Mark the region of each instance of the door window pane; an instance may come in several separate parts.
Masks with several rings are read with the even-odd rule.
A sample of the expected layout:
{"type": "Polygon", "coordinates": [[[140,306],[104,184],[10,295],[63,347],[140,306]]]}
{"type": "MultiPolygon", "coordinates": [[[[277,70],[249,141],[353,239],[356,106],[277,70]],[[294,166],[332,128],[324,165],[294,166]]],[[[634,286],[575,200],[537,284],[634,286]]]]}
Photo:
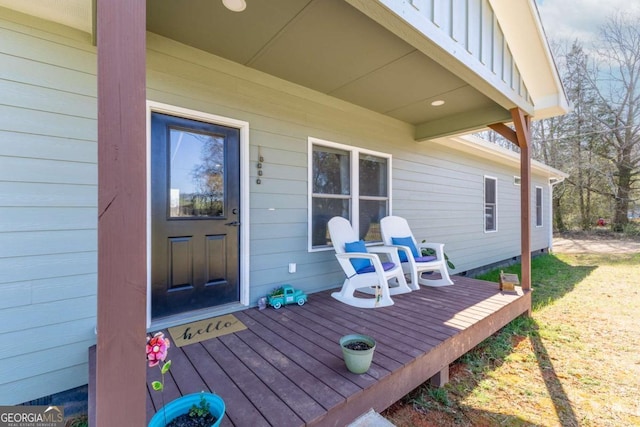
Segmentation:
{"type": "Polygon", "coordinates": [[[169,204],[169,216],[182,218],[187,217],[218,217],[224,215],[225,178],[224,180],[225,165],[224,138],[219,136],[171,127],[170,131],[169,174],[170,191],[169,204]]]}

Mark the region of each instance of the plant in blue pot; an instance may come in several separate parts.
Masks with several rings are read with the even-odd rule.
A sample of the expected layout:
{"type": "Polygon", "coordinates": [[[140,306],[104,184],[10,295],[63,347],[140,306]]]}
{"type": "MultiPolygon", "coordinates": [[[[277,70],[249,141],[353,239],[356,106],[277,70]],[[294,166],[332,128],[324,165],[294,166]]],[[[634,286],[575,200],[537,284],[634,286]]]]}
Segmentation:
{"type": "MultiPolygon", "coordinates": [[[[150,419],[149,427],[216,427],[220,425],[225,411],[225,404],[222,398],[214,393],[202,392],[185,395],[164,405],[164,395],[162,394],[163,407],[150,419]]],[[[146,353],[149,367],[159,366],[162,381],[153,381],[151,385],[153,389],[162,393],[164,389],[164,378],[171,366],[171,361],[166,359],[170,343],[169,339],[164,337],[163,332],[158,332],[152,337],[147,337],[146,353]]]]}

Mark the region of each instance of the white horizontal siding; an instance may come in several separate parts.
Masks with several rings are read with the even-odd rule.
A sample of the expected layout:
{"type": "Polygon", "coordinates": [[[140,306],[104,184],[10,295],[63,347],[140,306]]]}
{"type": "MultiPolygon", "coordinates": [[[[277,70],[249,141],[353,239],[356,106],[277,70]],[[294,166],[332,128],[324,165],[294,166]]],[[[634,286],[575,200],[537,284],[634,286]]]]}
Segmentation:
{"type": "Polygon", "coordinates": [[[97,279],[97,273],[88,273],[84,274],[79,274],[71,276],[46,278],[37,280],[31,280],[30,283],[32,291],[32,303],[37,304],[76,298],[81,298],[95,296],[95,286],[97,279]]]}
{"type": "Polygon", "coordinates": [[[88,347],[92,345],[92,340],[88,340],[46,349],[46,357],[43,357],[43,352],[40,350],[28,354],[24,354],[19,357],[12,358],[3,364],[3,381],[10,382],[21,380],[24,376],[23,372],[27,371],[32,375],[40,375],[47,374],[52,371],[66,368],[70,365],[82,365],[86,360],[86,356],[81,355],[88,347]]]}
{"type": "Polygon", "coordinates": [[[31,293],[26,291],[24,284],[20,283],[8,283],[0,286],[0,295],[2,296],[0,299],[0,309],[8,308],[18,306],[27,305],[31,303],[31,293]]]}
{"type": "Polygon", "coordinates": [[[46,396],[83,385],[88,383],[88,362],[84,361],[82,363],[57,370],[50,369],[41,375],[30,376],[26,378],[11,382],[4,382],[0,383],[0,396],[6,398],[5,402],[25,402],[33,399],[34,391],[38,397],[42,396],[46,396]]]}
{"type": "Polygon", "coordinates": [[[65,91],[30,84],[26,84],[11,80],[0,80],[0,91],[3,95],[0,101],[3,105],[13,106],[26,109],[48,112],[54,112],[63,115],[93,119],[97,116],[97,107],[95,94],[89,95],[81,95],[65,91]]]}
{"type": "MultiPolygon", "coordinates": [[[[59,301],[46,302],[35,305],[20,306],[2,310],[0,313],[0,334],[15,332],[18,326],[25,330],[32,328],[41,328],[42,334],[49,325],[87,318],[95,315],[95,309],[96,299],[94,294],[89,296],[81,297],[59,301]]],[[[44,344],[55,345],[53,338],[51,343],[42,343],[44,344]]],[[[42,349],[45,351],[46,347],[42,349]]]]}
{"type": "MultiPolygon", "coordinates": [[[[58,208],[66,207],[97,208],[97,186],[94,184],[78,185],[23,182],[6,182],[0,181],[0,207],[24,207],[43,208],[47,207],[58,208]]],[[[90,176],[86,178],[90,181],[95,178],[90,176]]]]}
{"type": "Polygon", "coordinates": [[[43,63],[53,65],[62,68],[95,75],[95,50],[90,43],[90,35],[75,31],[71,31],[63,26],[51,25],[48,29],[39,25],[42,21],[33,19],[24,15],[2,8],[0,12],[4,18],[0,24],[0,38],[7,41],[0,47],[0,52],[29,60],[32,64],[43,63]]]}
{"type": "Polygon", "coordinates": [[[18,108],[11,106],[0,105],[0,129],[13,132],[85,140],[96,141],[97,133],[96,120],[82,117],[64,115],[56,112],[50,112],[33,110],[18,108]]]}
{"type": "Polygon", "coordinates": [[[96,237],[97,189],[97,151],[96,54],[86,35],[0,8],[0,149],[0,343],[0,403],[15,404],[81,385],[87,382],[87,349],[95,340],[97,245],[96,237]]]}
{"type": "MultiPolygon", "coordinates": [[[[97,254],[94,249],[93,251],[18,257],[14,257],[0,258],[0,269],[3,273],[0,277],[0,289],[2,289],[2,284],[6,283],[21,282],[33,280],[78,275],[91,274],[97,272],[97,254]]],[[[48,243],[53,246],[56,243],[48,243]]]]}
{"type": "Polygon", "coordinates": [[[2,239],[3,245],[0,246],[0,258],[23,257],[42,255],[87,252],[95,252],[97,245],[97,235],[96,230],[77,230],[74,229],[70,230],[23,232],[25,231],[2,233],[2,239]]]}
{"type": "Polygon", "coordinates": [[[94,163],[83,163],[44,159],[23,158],[6,156],[0,158],[0,181],[7,182],[54,183],[67,184],[92,185],[97,185],[97,165],[94,163]]]}
{"type": "Polygon", "coordinates": [[[15,157],[22,157],[34,159],[59,160],[67,162],[82,162],[95,164],[97,156],[97,144],[95,140],[76,140],[63,137],[56,137],[6,131],[0,131],[0,151],[0,156],[15,157]]]}
{"type": "MultiPolygon", "coordinates": [[[[96,230],[97,207],[80,207],[76,206],[70,207],[63,206],[59,207],[45,206],[41,207],[23,206],[12,206],[10,207],[0,207],[0,233],[7,232],[34,231],[61,230],[84,230],[88,229],[92,230],[96,230]]],[[[95,196],[95,189],[93,191],[91,199],[95,196]]],[[[94,200],[93,204],[98,203],[94,200]]]]}
{"type": "MultiPolygon", "coordinates": [[[[3,52],[3,47],[12,45],[9,40],[0,47],[0,78],[6,81],[11,81],[34,85],[46,88],[56,89],[62,92],[66,92],[90,96],[96,94],[96,87],[95,72],[91,73],[84,72],[51,63],[41,62],[37,59],[31,62],[24,62],[30,59],[22,56],[3,52]]],[[[6,31],[2,33],[6,36],[6,31]]]]}
{"type": "MultiPolygon", "coordinates": [[[[50,337],[55,337],[55,342],[58,347],[85,341],[95,334],[95,321],[93,316],[82,319],[75,320],[67,322],[56,323],[49,325],[49,329],[50,337]]],[[[22,343],[21,349],[14,346],[3,346],[0,350],[0,358],[5,359],[23,354],[30,354],[42,351],[43,337],[40,328],[33,328],[22,331],[0,334],[0,339],[4,342],[15,342],[20,339],[22,343]]]]}

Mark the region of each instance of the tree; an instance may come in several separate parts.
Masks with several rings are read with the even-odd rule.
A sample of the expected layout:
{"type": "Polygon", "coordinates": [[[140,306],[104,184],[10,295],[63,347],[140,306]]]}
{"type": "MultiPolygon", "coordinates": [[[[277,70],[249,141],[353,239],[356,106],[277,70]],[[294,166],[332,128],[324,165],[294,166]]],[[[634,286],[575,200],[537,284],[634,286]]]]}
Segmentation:
{"type": "Polygon", "coordinates": [[[565,118],[567,123],[564,144],[558,144],[560,149],[568,154],[566,170],[571,174],[567,181],[573,185],[573,192],[577,202],[580,228],[585,230],[591,228],[595,222],[596,217],[600,216],[603,212],[594,212],[595,195],[602,193],[609,166],[606,162],[602,162],[595,154],[601,144],[602,129],[599,125],[597,119],[601,109],[600,98],[596,88],[592,83],[599,70],[592,65],[581,44],[575,41],[566,57],[565,86],[569,100],[574,106],[573,111],[565,118]]]}
{"type": "Polygon", "coordinates": [[[567,97],[574,107],[567,115],[534,122],[532,129],[533,141],[532,155],[546,164],[564,171],[570,174],[565,183],[554,192],[554,228],[561,230],[565,229],[564,213],[582,229],[588,229],[592,227],[597,216],[603,215],[601,189],[609,166],[594,154],[598,141],[598,134],[602,131],[595,118],[599,109],[599,97],[590,83],[597,73],[597,69],[589,65],[590,61],[579,42],[575,41],[568,50],[561,54],[559,46],[555,46],[559,58],[567,97]]]}
{"type": "Polygon", "coordinates": [[[590,81],[598,94],[602,105],[602,114],[596,117],[599,123],[609,131],[602,136],[605,143],[597,153],[613,164],[613,172],[609,178],[611,188],[610,195],[614,202],[613,224],[614,230],[621,231],[628,222],[628,213],[636,183],[640,174],[640,30],[637,17],[630,17],[619,14],[612,17],[601,30],[603,44],[598,53],[603,62],[602,79],[590,81]]]}
{"type": "MultiPolygon", "coordinates": [[[[539,160],[548,165],[561,170],[567,170],[569,163],[567,160],[566,151],[561,147],[567,144],[563,138],[565,130],[569,123],[565,116],[561,116],[539,121],[532,122],[532,157],[539,160]]],[[[553,211],[553,230],[566,231],[567,227],[564,218],[564,210],[561,202],[569,187],[565,183],[554,188],[552,201],[553,211]]]]}
{"type": "Polygon", "coordinates": [[[543,159],[546,163],[570,173],[565,191],[562,197],[566,206],[576,206],[576,211],[570,210],[582,229],[590,228],[598,217],[610,210],[613,229],[621,232],[628,222],[628,213],[630,206],[634,205],[640,166],[640,28],[636,25],[638,18],[617,15],[610,18],[601,31],[601,42],[596,56],[587,54],[579,42],[574,42],[566,54],[562,56],[563,81],[569,101],[574,105],[573,111],[563,117],[543,121],[534,127],[534,156],[543,159]]]}

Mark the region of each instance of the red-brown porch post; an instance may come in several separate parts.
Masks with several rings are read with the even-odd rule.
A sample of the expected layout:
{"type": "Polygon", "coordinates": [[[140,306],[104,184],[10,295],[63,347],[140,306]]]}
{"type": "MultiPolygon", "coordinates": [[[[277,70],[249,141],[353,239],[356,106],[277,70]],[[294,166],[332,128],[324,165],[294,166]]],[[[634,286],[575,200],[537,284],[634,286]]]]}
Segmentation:
{"type": "Polygon", "coordinates": [[[521,176],[521,285],[523,290],[527,291],[531,289],[531,248],[530,235],[531,223],[530,219],[531,199],[531,164],[530,141],[531,136],[530,131],[530,119],[520,108],[513,108],[511,112],[518,142],[520,148],[521,158],[520,172],[521,176]]]}
{"type": "Polygon", "coordinates": [[[146,0],[110,0],[97,2],[98,100],[98,304],[96,380],[96,426],[101,427],[146,425],[146,370],[144,350],[146,327],[146,78],[146,0]]]}

